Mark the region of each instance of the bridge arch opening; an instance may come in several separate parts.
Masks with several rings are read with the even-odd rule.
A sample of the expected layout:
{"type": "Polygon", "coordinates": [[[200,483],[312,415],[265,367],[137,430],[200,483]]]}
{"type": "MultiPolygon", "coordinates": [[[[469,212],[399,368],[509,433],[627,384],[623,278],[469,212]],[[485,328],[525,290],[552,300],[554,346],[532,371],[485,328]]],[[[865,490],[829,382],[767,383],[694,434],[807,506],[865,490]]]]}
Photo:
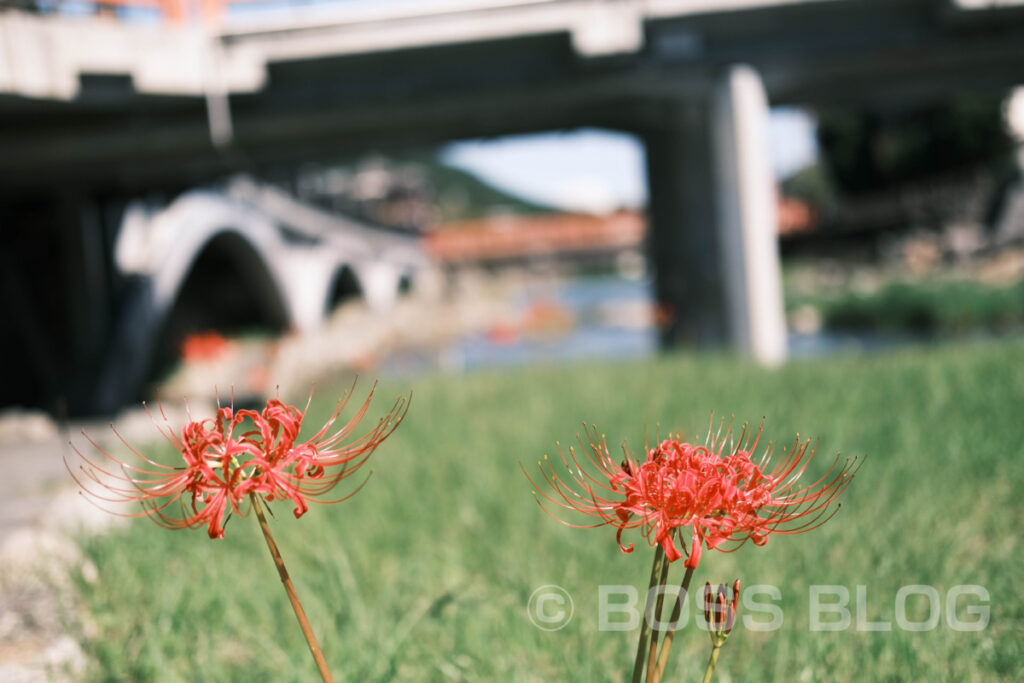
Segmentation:
{"type": "Polygon", "coordinates": [[[362,287],[353,269],[347,265],[342,265],[335,273],[332,279],[325,305],[325,314],[329,315],[343,304],[363,299],[364,295],[362,287]]]}
{"type": "Polygon", "coordinates": [[[397,291],[400,297],[412,293],[414,287],[413,274],[410,272],[405,272],[400,276],[397,287],[397,291]]]}
{"type": "Polygon", "coordinates": [[[228,229],[217,234],[207,242],[193,262],[166,317],[159,336],[151,376],[157,377],[167,372],[181,358],[184,341],[191,335],[212,332],[227,336],[238,336],[246,334],[280,334],[289,328],[289,317],[284,299],[263,258],[249,240],[238,232],[228,229]]]}

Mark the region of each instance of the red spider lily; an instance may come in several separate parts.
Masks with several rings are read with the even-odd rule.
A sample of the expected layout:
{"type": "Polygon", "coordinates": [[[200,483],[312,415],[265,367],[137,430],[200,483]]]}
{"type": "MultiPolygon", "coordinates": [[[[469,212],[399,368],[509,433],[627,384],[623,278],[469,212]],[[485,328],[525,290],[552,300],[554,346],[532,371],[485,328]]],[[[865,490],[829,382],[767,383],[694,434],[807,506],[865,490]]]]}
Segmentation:
{"type": "Polygon", "coordinates": [[[74,449],[82,461],[79,475],[67,468],[86,493],[100,503],[141,503],[144,511],[123,516],[134,517],[147,516],[168,529],[207,527],[210,538],[223,538],[225,517],[230,511],[244,516],[241,507],[244,497],[251,493],[263,495],[267,500],[288,499],[295,505],[294,514],[298,518],[308,510],[308,501],[331,503],[347,499],[362,487],[361,483],[352,493],[335,500],[317,500],[341,481],[355,473],[404,418],[408,403],[400,396],[387,414],[367,434],[346,443],[366,413],[373,396],[373,388],[360,408],[343,426],[331,431],[352,395],[350,390],[339,402],[325,425],[307,441],[296,444],[305,412],[272,398],[262,411],[246,410],[234,411],[233,407],[219,407],[215,417],[188,422],[177,436],[160,405],[161,424],[150,414],[163,437],[181,454],[185,464],[174,467],[157,462],[131,447],[112,425],[114,432],[137,461],[137,465],[117,459],[86,435],[88,442],[104,457],[98,461],[74,449]]]}
{"type": "Polygon", "coordinates": [[[704,597],[704,618],[713,641],[721,642],[730,634],[734,626],[740,592],[740,582],[737,578],[733,585],[733,594],[731,602],[727,602],[726,596],[727,592],[726,586],[721,584],[717,587],[717,591],[713,591],[710,583],[706,582],[704,597]]]}
{"type": "Polygon", "coordinates": [[[694,570],[699,562],[703,546],[731,552],[749,539],[762,546],[771,534],[793,534],[811,530],[824,523],[838,510],[839,505],[831,506],[852,480],[859,465],[857,459],[835,460],[827,472],[813,483],[802,485],[798,482],[814,453],[809,440],[801,444],[798,438],[782,456],[775,458],[771,444],[755,463],[752,457],[761,435],[761,429],[748,441],[745,428],[735,444],[728,429],[709,435],[702,447],[669,439],[648,450],[646,460],[638,463],[623,446],[625,460],[618,462],[610,456],[604,437],[585,428],[588,444],[579,441],[589,466],[585,468],[575,449],[570,447],[568,457],[559,450],[568,478],[561,477],[551,466],[539,463],[544,477],[553,494],[546,493],[530,479],[543,502],[600,519],[591,525],[566,524],[583,528],[607,525],[618,527],[617,539],[623,552],[632,552],[633,545],[623,546],[621,536],[626,529],[640,528],[650,544],[661,544],[670,563],[688,554],[684,566],[694,570]],[[677,529],[690,526],[689,549],[677,529]],[[682,554],[676,544],[677,539],[682,546],[682,554]]]}

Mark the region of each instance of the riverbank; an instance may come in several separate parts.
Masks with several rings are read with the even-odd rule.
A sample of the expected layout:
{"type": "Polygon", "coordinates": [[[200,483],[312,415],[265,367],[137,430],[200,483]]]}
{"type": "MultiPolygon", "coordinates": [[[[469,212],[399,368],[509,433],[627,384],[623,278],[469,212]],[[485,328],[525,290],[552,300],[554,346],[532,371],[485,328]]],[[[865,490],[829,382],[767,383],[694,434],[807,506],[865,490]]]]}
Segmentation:
{"type": "MultiPolygon", "coordinates": [[[[598,628],[599,585],[639,585],[649,572],[649,548],[635,536],[638,553],[623,555],[610,531],[564,528],[538,509],[520,469],[573,440],[580,421],[594,422],[614,445],[625,439],[634,451],[654,429],[700,437],[710,413],[766,421],[766,436],[787,443],[796,431],[817,441],[812,480],[840,449],[844,456],[868,456],[836,517],[811,534],[780,538],[727,555],[707,551],[695,579],[776,586],[784,625],[770,632],[737,628],[718,668],[735,680],[814,680],[842,671],[850,679],[921,678],[1012,679],[1023,674],[1016,520],[1024,513],[1017,493],[1024,485],[1014,445],[1024,440],[1018,418],[1022,341],[1011,341],[800,361],[770,371],[720,355],[676,355],[617,363],[595,362],[453,375],[436,373],[382,384],[372,421],[396,393],[416,390],[409,417],[373,457],[374,476],[359,494],[338,506],[316,507],[297,521],[282,506],[272,524],[328,660],[339,677],[364,681],[475,680],[617,680],[627,676],[635,635],[598,628]],[[955,619],[976,621],[981,606],[990,616],[980,628],[903,629],[892,611],[901,585],[930,586],[943,598],[963,583],[983,588],[952,602],[955,619]],[[865,620],[891,623],[891,630],[811,631],[807,590],[820,585],[866,588],[865,620]],[[576,617],[557,633],[538,630],[527,617],[527,600],[536,587],[557,583],[576,600],[576,617]]],[[[164,531],[141,519],[116,533],[83,538],[83,553],[97,568],[97,581],[81,583],[83,604],[96,629],[82,639],[94,676],[122,680],[191,679],[199,669],[211,680],[309,680],[314,671],[252,519],[235,518],[222,541],[210,541],[202,531],[164,531]]],[[[708,639],[691,625],[679,636],[672,677],[692,679],[702,670],[708,639]]],[[[329,412],[339,386],[320,388],[309,418],[314,424],[329,412]]],[[[931,622],[917,593],[907,618],[916,625],[931,622]]]]}
{"type": "MultiPolygon", "coordinates": [[[[863,384],[856,369],[862,361],[880,383],[890,370],[918,384],[939,381],[925,371],[929,363],[964,380],[963,367],[979,363],[986,381],[1014,381],[992,371],[993,357],[1012,358],[1020,342],[991,342],[962,347],[965,362],[955,361],[953,348],[919,348],[867,359],[843,354],[823,361],[794,362],[774,375],[720,356],[677,356],[640,360],[653,349],[653,322],[644,281],[592,281],[580,286],[555,278],[535,278],[524,288],[521,276],[493,279],[470,274],[456,284],[458,295],[448,302],[414,300],[400,302],[393,315],[383,316],[355,304],[340,308],[317,335],[279,340],[227,340],[212,346],[217,353],[190,360],[160,388],[172,424],[180,426],[187,418],[179,397],[188,395],[194,416],[211,413],[214,384],[226,399],[233,387],[239,401],[256,401],[275,390],[294,401],[304,401],[315,381],[314,412],[322,412],[355,371],[363,375],[362,389],[372,377],[383,376],[383,391],[416,389],[414,412],[432,415],[433,426],[414,429],[418,436],[404,445],[452,473],[470,452],[490,452],[492,446],[507,454],[550,449],[553,438],[567,439],[580,419],[644,428],[665,418],[664,428],[680,427],[671,411],[691,404],[667,393],[666,382],[699,387],[708,404],[698,409],[762,415],[766,409],[729,393],[725,380],[762,388],[773,387],[794,399],[850,391],[863,384]],[[644,399],[634,407],[619,400],[630,392],[644,399]],[[511,436],[523,423],[538,434],[511,436]],[[570,421],[559,434],[553,419],[559,416],[570,421]],[[511,437],[514,446],[483,443],[511,437]],[[449,405],[450,415],[438,414],[438,405],[449,405]],[[905,360],[912,370],[902,370],[896,358],[905,360]],[[650,385],[650,390],[636,385],[639,377],[650,385]]],[[[119,449],[104,421],[60,427],[38,414],[0,421],[0,464],[7,476],[0,478],[0,680],[77,680],[86,665],[95,666],[99,641],[122,638],[90,620],[98,608],[82,606],[81,597],[102,575],[98,561],[107,550],[80,551],[81,546],[106,547],[91,533],[120,519],[102,513],[78,496],[63,464],[69,438],[84,446],[79,429],[119,449]]],[[[159,438],[146,412],[133,408],[114,419],[128,443],[144,448],[159,438]]],[[[829,427],[833,419],[790,400],[778,416],[798,429],[829,427]]],[[[866,402],[854,403],[841,409],[839,428],[849,431],[849,420],[879,420],[866,402]]],[[[469,520],[494,506],[471,493],[466,514],[469,520]]],[[[976,425],[968,412],[954,428],[974,433],[976,425]]],[[[978,384],[974,401],[982,405],[992,397],[978,384]]],[[[480,481],[496,481],[506,475],[483,469],[480,481]]],[[[913,394],[904,396],[905,405],[928,405],[913,394]]],[[[486,671],[471,651],[476,672],[486,671]]],[[[951,391],[946,385],[926,390],[951,391]]],[[[464,511],[448,510],[460,519],[464,511]]]]}

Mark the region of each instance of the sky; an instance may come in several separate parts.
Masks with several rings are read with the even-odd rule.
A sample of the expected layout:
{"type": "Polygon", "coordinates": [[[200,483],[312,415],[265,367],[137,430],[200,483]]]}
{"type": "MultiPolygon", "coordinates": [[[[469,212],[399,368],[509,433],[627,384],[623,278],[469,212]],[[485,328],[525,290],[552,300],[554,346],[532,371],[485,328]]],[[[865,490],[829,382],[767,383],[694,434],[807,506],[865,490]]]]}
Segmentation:
{"type": "MultiPolygon", "coordinates": [[[[643,148],[638,139],[627,134],[595,129],[455,142],[447,146],[442,153],[444,163],[475,173],[496,187],[532,200],[568,210],[602,213],[622,207],[639,208],[646,204],[646,179],[643,148]]],[[[770,128],[771,155],[776,173],[781,179],[812,163],[817,157],[813,118],[803,110],[792,108],[772,109],[770,128]]]]}

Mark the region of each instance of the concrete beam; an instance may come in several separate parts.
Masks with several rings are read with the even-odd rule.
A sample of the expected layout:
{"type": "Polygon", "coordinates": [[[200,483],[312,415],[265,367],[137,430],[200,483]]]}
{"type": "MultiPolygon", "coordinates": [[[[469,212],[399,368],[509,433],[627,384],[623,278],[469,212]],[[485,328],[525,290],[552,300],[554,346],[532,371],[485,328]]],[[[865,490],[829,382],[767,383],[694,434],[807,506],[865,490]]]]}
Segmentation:
{"type": "Polygon", "coordinates": [[[266,85],[265,65],[247,48],[226,49],[211,35],[200,27],[173,27],[96,19],[4,12],[0,16],[0,92],[31,98],[71,101],[79,95],[81,76],[93,74],[129,76],[137,93],[168,94],[198,96],[205,93],[210,60],[217,59],[218,72],[229,92],[256,92],[266,85]]]}

